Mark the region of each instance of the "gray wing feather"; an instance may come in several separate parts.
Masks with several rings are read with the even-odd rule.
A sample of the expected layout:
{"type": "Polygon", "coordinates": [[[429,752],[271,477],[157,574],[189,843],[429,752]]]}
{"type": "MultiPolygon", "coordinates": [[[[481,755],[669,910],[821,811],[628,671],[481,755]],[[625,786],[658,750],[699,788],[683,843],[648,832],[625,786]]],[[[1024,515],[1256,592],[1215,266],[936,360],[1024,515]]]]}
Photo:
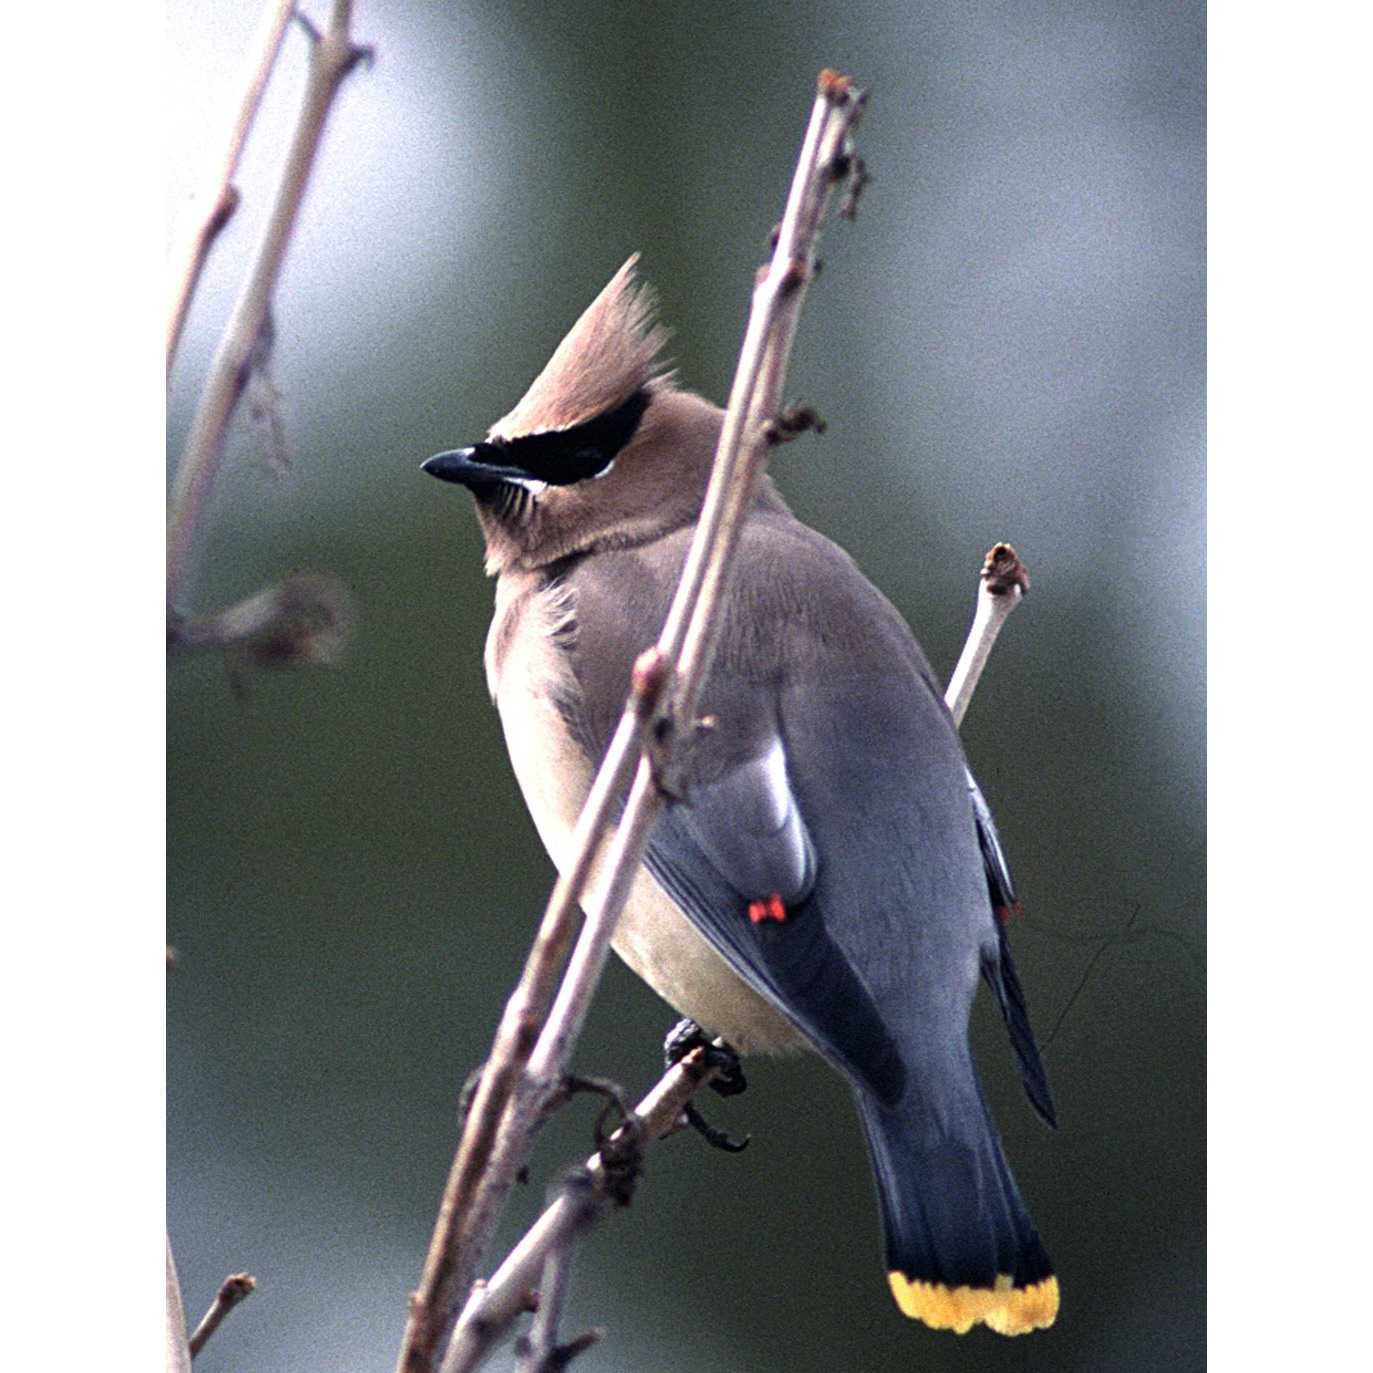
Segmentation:
{"type": "Polygon", "coordinates": [[[788,905],[802,900],[813,886],[816,868],[815,849],[789,785],[783,741],[774,735],[763,754],[747,760],[715,782],[698,787],[688,796],[681,824],[715,869],[744,900],[765,899],[775,892],[788,905]]]}

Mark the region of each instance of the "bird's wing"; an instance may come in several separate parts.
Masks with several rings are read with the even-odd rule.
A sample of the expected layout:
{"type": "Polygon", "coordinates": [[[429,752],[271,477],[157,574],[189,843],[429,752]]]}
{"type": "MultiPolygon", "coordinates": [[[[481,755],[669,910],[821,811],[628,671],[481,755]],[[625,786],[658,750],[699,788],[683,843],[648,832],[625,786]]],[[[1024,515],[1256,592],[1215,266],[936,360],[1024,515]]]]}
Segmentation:
{"type": "Polygon", "coordinates": [[[748,760],[713,783],[695,789],[657,822],[645,861],[655,878],[738,974],[789,1017],[817,1048],[886,1102],[899,1099],[906,1079],[901,1057],[862,977],[830,933],[823,908],[813,899],[817,868],[814,848],[785,775],[784,749],[779,737],[760,758],[748,760]]]}
{"type": "Polygon", "coordinates": [[[788,779],[785,749],[778,734],[770,734],[759,752],[736,763],[712,781],[695,786],[680,814],[682,834],[737,891],[763,901],[775,894],[784,904],[797,904],[810,893],[815,879],[816,853],[788,779]]]}
{"type": "Polygon", "coordinates": [[[1029,1019],[1028,1008],[1010,951],[1007,924],[1020,910],[1008,864],[992,814],[978,784],[969,771],[968,782],[987,881],[989,897],[999,930],[995,948],[983,949],[982,975],[996,996],[1012,1042],[1027,1095],[1036,1112],[1050,1127],[1056,1127],[1056,1113],[1046,1073],[1029,1019]]]}
{"type": "Polygon", "coordinates": [[[994,915],[1002,923],[1020,912],[1008,864],[991,811],[972,773],[968,770],[967,779],[987,881],[988,892],[994,915]]]}

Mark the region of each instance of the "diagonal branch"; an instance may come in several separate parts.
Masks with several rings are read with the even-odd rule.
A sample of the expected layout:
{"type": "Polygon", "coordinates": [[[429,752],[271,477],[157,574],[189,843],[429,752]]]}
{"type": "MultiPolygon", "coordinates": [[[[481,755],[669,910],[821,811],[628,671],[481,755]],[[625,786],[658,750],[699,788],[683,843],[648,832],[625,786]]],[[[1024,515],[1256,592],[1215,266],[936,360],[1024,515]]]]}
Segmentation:
{"type": "Polygon", "coordinates": [[[717,634],[720,606],[739,534],[768,458],[767,424],[781,407],[782,383],[804,296],[812,276],[816,238],[833,186],[850,169],[849,140],[865,100],[848,79],[825,71],[819,87],[772,261],[755,284],[752,309],[701,517],[662,636],[636,665],[630,698],[577,826],[571,862],[558,880],[519,985],[507,1006],[471,1108],[443,1198],[420,1286],[413,1297],[397,1373],[429,1373],[528,1150],[542,1109],[566,1064],[603,966],[611,937],[662,802],[656,771],[675,737],[688,733],[717,634]],[[556,1004],[549,1013],[555,982],[597,859],[611,831],[614,803],[632,773],[634,781],[605,858],[599,903],[584,925],[556,1004]],[[656,764],[644,746],[650,724],[663,749],[656,764]]]}
{"type": "Polygon", "coordinates": [[[166,342],[166,368],[170,371],[188,309],[208,254],[214,242],[237,208],[240,196],[232,180],[294,8],[294,0],[270,0],[250,49],[246,69],[245,91],[217,175],[196,198],[192,207],[193,216],[178,237],[178,245],[172,255],[170,303],[166,342]]]}
{"type": "Polygon", "coordinates": [[[949,683],[945,698],[956,727],[960,728],[992,647],[1009,615],[1029,591],[1029,575],[1014,549],[1009,543],[999,542],[987,554],[980,575],[979,591],[973,624],[949,683]]]}
{"type": "Polygon", "coordinates": [[[167,603],[170,611],[178,604],[196,536],[219,469],[228,425],[250,375],[255,352],[267,326],[274,290],[320,144],[327,116],[342,80],[365,53],[350,41],[351,0],[334,0],[328,28],[312,40],[309,71],[302,105],[274,203],[252,265],[222,336],[177,470],[170,501],[167,559],[167,603]]]}
{"type": "MultiPolygon", "coordinates": [[[[565,1193],[549,1206],[502,1263],[490,1280],[476,1290],[464,1311],[442,1366],[441,1373],[471,1373],[498,1347],[520,1315],[529,1308],[529,1295],[551,1255],[567,1249],[614,1201],[600,1154],[587,1159],[588,1188],[574,1195],[565,1193]]],[[[705,1064],[703,1051],[697,1048],[669,1069],[636,1108],[640,1149],[678,1129],[682,1111],[696,1091],[716,1074],[705,1064]]]]}
{"type": "Polygon", "coordinates": [[[230,1312],[247,1298],[256,1288],[256,1279],[245,1271],[228,1276],[223,1282],[212,1304],[189,1338],[189,1349],[192,1359],[199,1354],[207,1342],[230,1312]]]}
{"type": "Polygon", "coordinates": [[[586,922],[557,1001],[528,1067],[547,1093],[565,1068],[598,982],[613,931],[639,866],[663,800],[662,771],[670,768],[674,741],[693,732],[698,699],[719,637],[720,609],[729,581],[735,551],[772,444],[768,427],[781,410],[783,384],[805,294],[814,273],[814,250],[820,226],[865,97],[847,79],[823,73],[771,263],[759,278],[701,515],[656,651],[662,664],[675,664],[666,709],[655,725],[655,752],[640,757],[633,785],[607,858],[609,876],[601,906],[586,922]]]}
{"type": "Polygon", "coordinates": [[[191,1357],[187,1340],[183,1300],[170,1243],[169,1235],[165,1243],[165,1344],[164,1367],[167,1373],[191,1373],[191,1357]]]}
{"type": "MultiPolygon", "coordinates": [[[[571,1269],[576,1242],[598,1214],[600,1200],[590,1170],[582,1168],[564,1182],[563,1196],[574,1210],[563,1242],[551,1245],[543,1259],[536,1310],[527,1336],[517,1342],[516,1351],[520,1361],[516,1373],[558,1373],[571,1359],[570,1347],[558,1344],[558,1329],[570,1285],[571,1269]]],[[[603,1332],[597,1329],[580,1338],[572,1347],[578,1352],[601,1339],[603,1332]]]]}
{"type": "Polygon", "coordinates": [[[558,973],[573,936],[578,900],[589,880],[594,859],[612,820],[614,800],[638,757],[664,685],[664,675],[654,650],[636,664],[630,699],[576,827],[573,859],[558,878],[519,983],[509,999],[467,1115],[463,1133],[442,1198],[419,1289],[413,1294],[398,1367],[400,1373],[432,1373],[456,1311],[472,1281],[479,1258],[515,1172],[503,1179],[504,1189],[498,1197],[487,1180],[500,1126],[544,1020],[558,973]]]}

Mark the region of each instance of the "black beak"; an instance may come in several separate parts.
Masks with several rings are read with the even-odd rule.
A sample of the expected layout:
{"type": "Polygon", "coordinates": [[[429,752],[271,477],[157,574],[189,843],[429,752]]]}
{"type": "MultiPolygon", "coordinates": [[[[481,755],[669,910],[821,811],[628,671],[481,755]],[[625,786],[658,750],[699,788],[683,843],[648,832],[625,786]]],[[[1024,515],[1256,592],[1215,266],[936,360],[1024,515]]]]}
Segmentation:
{"type": "Polygon", "coordinates": [[[495,484],[504,481],[518,482],[530,480],[530,473],[519,467],[500,462],[500,452],[493,445],[481,444],[473,447],[443,452],[430,457],[421,464],[421,470],[441,480],[464,485],[473,488],[495,484]]]}

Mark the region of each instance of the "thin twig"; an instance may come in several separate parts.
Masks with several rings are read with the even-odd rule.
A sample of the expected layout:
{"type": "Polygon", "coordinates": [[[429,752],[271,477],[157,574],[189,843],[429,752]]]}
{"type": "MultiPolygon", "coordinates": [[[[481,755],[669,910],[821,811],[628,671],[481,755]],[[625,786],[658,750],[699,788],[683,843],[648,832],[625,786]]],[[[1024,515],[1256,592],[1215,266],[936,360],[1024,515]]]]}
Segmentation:
{"type": "Polygon", "coordinates": [[[1028,573],[1011,544],[1000,542],[987,552],[982,570],[974,621],[946,691],[945,698],[956,727],[960,728],[992,647],[1010,613],[1020,602],[1029,589],[1028,573]]]}
{"type": "Polygon", "coordinates": [[[334,0],[327,30],[312,41],[309,70],[301,110],[282,173],[275,200],[252,265],[223,333],[178,467],[170,501],[167,559],[167,603],[170,610],[178,605],[194,542],[219,468],[229,421],[250,376],[255,350],[267,324],[274,290],[320,144],[327,116],[341,82],[365,52],[349,39],[352,0],[334,0]]]}
{"type": "Polygon", "coordinates": [[[183,1301],[169,1238],[167,1235],[165,1249],[165,1351],[164,1366],[167,1373],[191,1373],[191,1356],[187,1342],[183,1301]]]}
{"type": "Polygon", "coordinates": [[[570,1360],[569,1353],[558,1343],[558,1330],[569,1287],[575,1245],[582,1232],[592,1223],[598,1207],[591,1174],[583,1168],[564,1180],[561,1199],[566,1198],[574,1215],[561,1242],[552,1246],[544,1259],[536,1309],[528,1334],[519,1344],[517,1373],[558,1373],[570,1360]]]}
{"type": "Polygon", "coordinates": [[[207,649],[225,651],[230,666],[281,667],[308,665],[332,665],[338,662],[351,632],[354,617],[351,596],[337,579],[319,574],[296,572],[280,583],[213,614],[192,619],[170,614],[167,629],[168,655],[207,649]]]}
{"type": "Polygon", "coordinates": [[[753,305],[700,519],[657,647],[662,663],[673,665],[671,694],[662,718],[655,724],[655,753],[640,758],[633,786],[607,855],[603,897],[585,923],[554,1007],[530,1060],[529,1075],[550,1092],[567,1065],[603,967],[613,929],[643,857],[651,829],[663,802],[662,772],[671,770],[673,740],[691,735],[699,697],[723,623],[719,613],[728,585],[735,550],[769,455],[771,424],[781,409],[783,379],[807,286],[813,274],[813,250],[835,177],[831,168],[844,149],[863,102],[850,83],[827,72],[822,79],[772,260],[755,287],[753,305]]]}
{"type": "Polygon", "coordinates": [[[256,1289],[256,1278],[244,1272],[229,1275],[222,1284],[212,1304],[197,1326],[188,1343],[191,1356],[195,1357],[228,1314],[256,1289]]]}
{"type": "MultiPolygon", "coordinates": [[[[502,1263],[490,1280],[476,1289],[462,1315],[440,1373],[471,1373],[503,1342],[515,1320],[529,1307],[529,1292],[536,1283],[550,1253],[566,1246],[611,1207],[614,1199],[603,1160],[598,1153],[587,1160],[585,1167],[591,1185],[587,1193],[572,1200],[565,1193],[549,1206],[502,1263]]],[[[695,1092],[714,1076],[717,1070],[706,1065],[704,1051],[697,1048],[668,1070],[634,1110],[639,1124],[639,1149],[679,1129],[683,1110],[695,1092]]]]}
{"type": "Polygon", "coordinates": [[[848,79],[824,72],[772,261],[755,286],[752,310],[702,512],[676,595],[657,646],[640,657],[625,712],[574,832],[573,858],[558,880],[519,985],[509,1001],[472,1105],[441,1205],[419,1290],[413,1296],[397,1373],[429,1373],[514,1181],[527,1156],[544,1100],[555,1090],[604,965],[610,937],[641,861],[662,800],[657,770],[670,755],[671,738],[690,722],[719,629],[718,613],[737,541],[769,453],[764,425],[779,412],[785,368],[813,264],[814,244],[843,153],[864,101],[848,79]],[[613,820],[613,806],[632,770],[635,778],[598,879],[598,902],[585,923],[554,1009],[548,1013],[556,976],[613,820]],[[643,746],[650,721],[662,749],[656,763],[643,746]]]}
{"type": "Polygon", "coordinates": [[[638,757],[666,679],[654,649],[636,663],[630,699],[576,826],[573,861],[559,875],[519,982],[507,1003],[491,1051],[466,1114],[464,1131],[447,1180],[419,1288],[413,1293],[398,1368],[401,1373],[429,1373],[436,1365],[455,1312],[471,1284],[480,1252],[519,1167],[503,1176],[505,1192],[481,1186],[489,1170],[499,1128],[551,1002],[558,973],[574,933],[579,896],[589,878],[601,839],[611,822],[614,800],[638,757]]]}
{"type": "Polygon", "coordinates": [[[692,734],[698,701],[718,640],[734,555],[773,443],[786,369],[807,287],[813,276],[814,249],[836,175],[864,100],[847,79],[823,73],[771,263],[756,284],[752,309],[700,519],[657,648],[663,662],[674,665],[673,688],[663,717],[655,724],[655,751],[640,758],[632,789],[606,859],[604,894],[584,925],[553,1010],[529,1062],[529,1075],[544,1093],[551,1091],[564,1071],[598,983],[615,925],[637,872],[667,790],[676,791],[671,775],[673,743],[692,734]]]}
{"type": "Polygon", "coordinates": [[[245,66],[244,95],[230,129],[228,143],[217,174],[195,198],[172,256],[170,303],[166,341],[166,368],[170,371],[189,306],[211,246],[236,209],[240,198],[232,180],[295,6],[294,0],[270,0],[249,50],[245,66]]]}

